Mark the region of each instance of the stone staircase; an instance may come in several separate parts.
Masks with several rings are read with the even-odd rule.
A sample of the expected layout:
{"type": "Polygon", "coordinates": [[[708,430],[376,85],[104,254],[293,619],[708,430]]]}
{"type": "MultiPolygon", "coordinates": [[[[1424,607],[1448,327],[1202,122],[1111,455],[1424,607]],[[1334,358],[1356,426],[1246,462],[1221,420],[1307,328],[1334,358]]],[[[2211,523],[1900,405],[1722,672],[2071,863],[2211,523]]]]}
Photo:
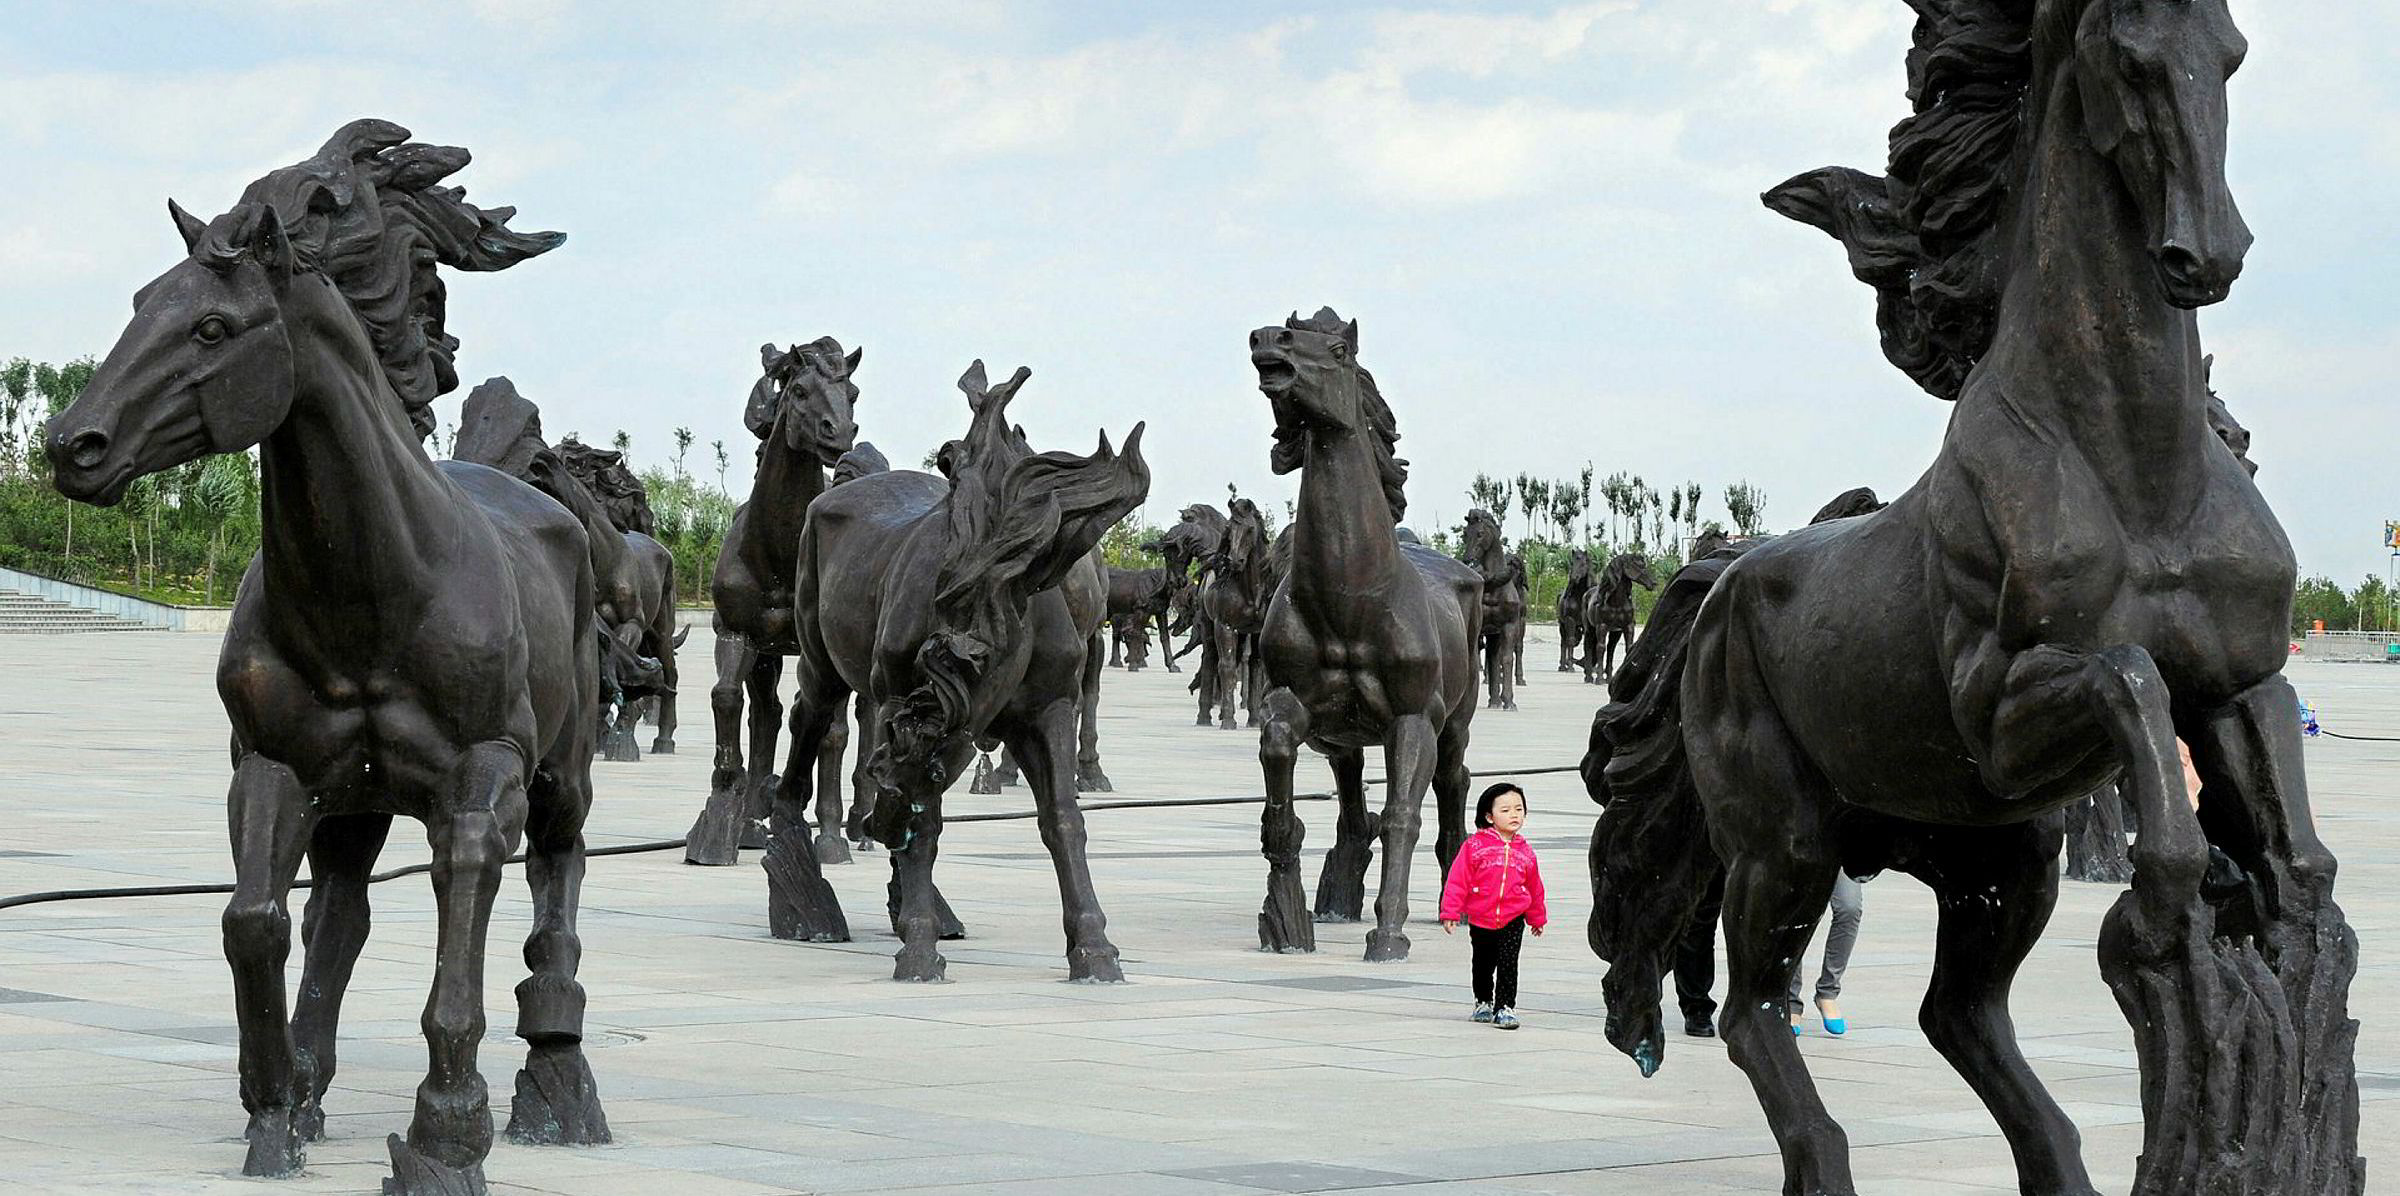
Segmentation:
{"type": "Polygon", "coordinates": [[[148,623],[127,619],[8,589],[0,589],[0,634],[55,634],[89,632],[162,630],[148,623]]]}

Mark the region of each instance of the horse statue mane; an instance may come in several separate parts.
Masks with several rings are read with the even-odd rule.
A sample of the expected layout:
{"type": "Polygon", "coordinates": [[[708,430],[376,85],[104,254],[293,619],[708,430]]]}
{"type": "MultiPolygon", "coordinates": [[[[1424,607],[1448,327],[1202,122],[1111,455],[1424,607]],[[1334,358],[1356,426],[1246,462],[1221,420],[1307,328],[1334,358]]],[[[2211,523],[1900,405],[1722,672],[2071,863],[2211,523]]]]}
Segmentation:
{"type": "MultiPolygon", "coordinates": [[[[558,247],[566,234],[555,232],[521,233],[507,227],[515,208],[482,208],[466,201],[464,188],[437,185],[472,159],[465,148],[408,142],[409,130],[389,121],[363,118],[342,126],[311,159],[271,172],[247,186],[241,202],[274,211],[301,267],[323,272],[358,313],[384,373],[421,439],[433,429],[432,401],[459,385],[453,359],[459,342],[446,330],[446,288],[435,267],[496,271],[558,247]]],[[[170,204],[188,242],[196,242],[197,220],[170,204]]]]}
{"type": "Polygon", "coordinates": [[[1909,0],[1918,15],[1907,64],[1908,94],[1914,112],[1891,130],[1888,175],[1877,176],[1845,167],[1826,167],[1796,176],[1761,196],[1768,208],[1826,232],[1844,244],[1854,276],[1877,291],[1877,322],[1883,351],[1890,361],[1935,397],[1954,400],[1995,335],[2003,246],[1999,224],[2016,171],[2033,65],[2031,42],[2036,5],[2029,0],[1909,0]]]}
{"type": "Polygon", "coordinates": [[[648,499],[646,486],[628,464],[622,451],[597,449],[570,437],[556,448],[564,464],[600,503],[617,530],[655,535],[656,517],[648,499]]]}
{"type": "Polygon", "coordinates": [[[1005,408],[1031,373],[1022,366],[1004,383],[989,385],[982,360],[975,360],[958,383],[975,413],[967,436],[945,446],[942,459],[953,487],[942,503],[949,537],[936,578],[932,633],[916,654],[924,683],[904,700],[912,716],[894,722],[899,731],[942,739],[965,728],[973,687],[1005,644],[1025,602],[1089,553],[1101,529],[1115,522],[1147,493],[1149,471],[1138,450],[1145,426],[1137,424],[1119,454],[1103,432],[1091,457],[1056,451],[1033,454],[1021,430],[1005,420],[1005,408]]]}
{"type": "MultiPolygon", "coordinates": [[[[1406,516],[1405,486],[1408,462],[1395,454],[1399,435],[1395,414],[1380,393],[1372,374],[1357,360],[1357,322],[1343,320],[1331,307],[1324,307],[1313,316],[1303,319],[1295,310],[1284,323],[1286,328],[1344,336],[1351,346],[1350,365],[1360,390],[1361,411],[1372,433],[1369,442],[1373,449],[1381,482],[1395,525],[1406,516]]],[[[1305,460],[1306,428],[1278,419],[1270,461],[1272,471],[1280,476],[1300,468],[1305,460]]]]}

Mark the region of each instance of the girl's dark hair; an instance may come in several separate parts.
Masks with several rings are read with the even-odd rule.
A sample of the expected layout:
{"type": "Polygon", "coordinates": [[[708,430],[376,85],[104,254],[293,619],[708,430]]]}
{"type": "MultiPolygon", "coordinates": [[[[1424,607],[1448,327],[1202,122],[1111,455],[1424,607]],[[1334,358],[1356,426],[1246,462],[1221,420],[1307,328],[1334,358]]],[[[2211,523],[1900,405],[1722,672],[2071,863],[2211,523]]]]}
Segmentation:
{"type": "Polygon", "coordinates": [[[1478,798],[1475,815],[1475,826],[1479,829],[1492,827],[1492,813],[1495,803],[1501,796],[1513,793],[1524,799],[1524,792],[1516,783],[1500,782],[1488,787],[1478,798]]]}

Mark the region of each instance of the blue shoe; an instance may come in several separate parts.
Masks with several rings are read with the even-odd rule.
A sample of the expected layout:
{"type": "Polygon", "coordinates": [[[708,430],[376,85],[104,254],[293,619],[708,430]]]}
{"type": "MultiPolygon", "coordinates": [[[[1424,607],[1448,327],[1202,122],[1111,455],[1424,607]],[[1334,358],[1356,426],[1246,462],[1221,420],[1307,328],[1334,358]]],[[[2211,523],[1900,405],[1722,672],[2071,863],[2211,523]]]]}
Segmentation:
{"type": "Polygon", "coordinates": [[[1846,1034],[1847,1026],[1846,1019],[1840,1013],[1837,1004],[1829,1011],[1827,1001],[1819,1000],[1817,1004],[1823,1027],[1828,1035],[1839,1037],[1846,1034]]]}
{"type": "Polygon", "coordinates": [[[1514,1030],[1519,1028],[1520,1024],[1519,1020],[1510,1008],[1503,1007],[1496,1010],[1491,1019],[1495,1028],[1503,1030],[1514,1030]]]}
{"type": "Polygon", "coordinates": [[[1476,1006],[1471,1016],[1472,1022],[1488,1024],[1494,1022],[1495,1014],[1493,1006],[1488,1002],[1479,1001],[1476,1006]]]}

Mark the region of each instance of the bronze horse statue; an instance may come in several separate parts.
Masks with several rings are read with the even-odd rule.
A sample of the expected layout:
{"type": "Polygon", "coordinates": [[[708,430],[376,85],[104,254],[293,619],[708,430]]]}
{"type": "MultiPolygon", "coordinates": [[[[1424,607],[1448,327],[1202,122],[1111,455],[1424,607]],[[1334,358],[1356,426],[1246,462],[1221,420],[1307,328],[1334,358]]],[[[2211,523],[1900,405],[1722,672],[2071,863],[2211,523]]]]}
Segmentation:
{"type": "MultiPolygon", "coordinates": [[[[1169,618],[1162,628],[1163,657],[1169,672],[1180,671],[1174,663],[1180,657],[1208,645],[1212,639],[1200,601],[1206,560],[1223,538],[1227,521],[1225,515],[1208,503],[1187,505],[1179,514],[1179,522],[1144,547],[1159,552],[1170,571],[1182,579],[1170,599],[1169,618]],[[1176,650],[1163,637],[1178,630],[1188,635],[1184,649],[1176,650]],[[1201,572],[1195,576],[1194,565],[1201,566],[1201,572]]],[[[1213,683],[1213,679],[1196,675],[1187,691],[1200,692],[1213,683]]],[[[1198,722],[1206,724],[1205,713],[1198,722]]],[[[1208,657],[1203,653],[1203,669],[1208,657]]]]}
{"type": "Polygon", "coordinates": [[[1579,670],[1578,650],[1583,640],[1583,607],[1593,584],[1592,559],[1589,549],[1576,548],[1570,551],[1568,578],[1557,600],[1556,615],[1561,654],[1558,672],[1573,673],[1579,670]]]}
{"type": "Polygon", "coordinates": [[[1339,793],[1336,840],[1323,865],[1315,916],[1331,921],[1359,918],[1372,836],[1380,836],[1384,855],[1367,960],[1406,959],[1409,874],[1427,788],[1435,790],[1440,823],[1435,852],[1444,871],[1465,837],[1466,751],[1477,686],[1475,651],[1482,639],[1482,576],[1424,545],[1402,543],[1395,529],[1405,509],[1406,462],[1396,456],[1397,421],[1357,357],[1358,328],[1328,309],[1250,333],[1251,359],[1276,420],[1273,472],[1302,471],[1288,566],[1273,592],[1260,636],[1267,689],[1261,703],[1260,752],[1268,798],[1262,817],[1262,851],[1269,864],[1268,892],[1258,921],[1262,950],[1309,951],[1316,947],[1311,912],[1303,902],[1298,855],[1305,832],[1291,801],[1298,750],[1304,743],[1329,757],[1339,793]],[[1389,786],[1379,820],[1365,810],[1364,751],[1378,745],[1384,752],[1389,786]]]}
{"type": "Polygon", "coordinates": [[[975,412],[968,435],[941,449],[942,477],[900,469],[847,482],[818,498],[803,529],[793,590],[799,685],[792,709],[792,760],[777,791],[767,860],[771,930],[781,938],[834,929],[841,914],[808,849],[806,817],[813,781],[804,765],[853,692],[862,704],[861,749],[873,801],[861,828],[893,849],[897,980],[942,979],[940,897],[932,881],[945,793],[982,740],[998,739],[1025,769],[1060,881],[1071,979],[1118,980],[1122,975],[1089,874],[1075,772],[1089,680],[1099,673],[1105,593],[1094,550],[1105,531],[1144,500],[1149,485],[1137,425],[1118,455],[1103,436],[1094,456],[1034,452],[1005,416],[1029,369],[991,386],[978,360],[958,383],[975,412]]]}
{"type": "Polygon", "coordinates": [[[1223,534],[1206,559],[1198,602],[1210,639],[1204,647],[1200,676],[1198,725],[1207,725],[1214,709],[1220,729],[1236,730],[1236,708],[1244,710],[1256,726],[1259,695],[1257,666],[1258,636],[1270,594],[1266,577],[1269,549],[1263,519],[1252,500],[1236,497],[1229,502],[1229,513],[1223,534]]]}
{"type": "Polygon", "coordinates": [[[2021,1056],[2007,1010],[2011,980],[2054,908],[2062,809],[2115,781],[2138,813],[2134,882],[2103,922],[2098,958],[2140,1053],[2145,1130],[2135,1193],[2363,1192],[2349,991],[2358,944],[2333,897],[2336,866],[2309,813],[2297,698],[2282,674],[2296,567],[2287,538],[2241,462],[2212,428],[2194,310],[2225,298],[2252,242],[2226,184],[2227,81],[2246,49],[2222,0],[1920,0],[1908,75],[1914,112],[1892,131],[1889,178],[1836,168],[1801,175],[1766,194],[1769,206],[1841,239],[1855,274],[1875,287],[1885,354],[1934,395],[1956,400],[1942,448],[1921,480],[1879,513],[1805,527],[1715,566],[1722,575],[1670,639],[1638,686],[1619,684],[1599,743],[1610,804],[1596,832],[1594,947],[1609,960],[1610,1037],[1648,1072],[1659,1064],[1658,958],[1720,865],[1730,975],[1723,1032],[1779,1139],[1789,1192],[1852,1193],[1847,1141],[1817,1095],[1779,1005],[1837,871],[1910,870],[1937,892],[1941,922],[1921,1027],[1996,1116],[2026,1193],[2090,1195],[2077,1130],[2021,1056]],[[2196,810],[2187,800],[2177,740],[2201,778],[2196,810]]]}
{"type": "Polygon", "coordinates": [[[608,526],[623,543],[631,577],[605,598],[639,622],[644,632],[637,650],[658,660],[660,680],[643,701],[635,703],[604,738],[603,757],[632,762],[641,756],[634,737],[635,712],[646,705],[657,731],[650,750],[655,754],[672,754],[677,725],[676,692],[679,673],[676,656],[689,632],[677,625],[678,594],[673,553],[655,538],[656,520],[643,485],[619,451],[597,449],[569,438],[557,448],[561,462],[603,510],[608,526]]]}
{"type": "Polygon", "coordinates": [[[1460,559],[1483,578],[1481,632],[1484,677],[1489,708],[1514,711],[1518,639],[1526,614],[1526,595],[1522,583],[1521,562],[1508,553],[1497,520],[1486,509],[1474,508],[1466,516],[1460,559]]]}
{"type": "Polygon", "coordinates": [[[538,407],[519,393],[510,378],[496,376],[475,387],[462,407],[460,427],[452,449],[453,459],[491,467],[533,485],[569,509],[585,527],[594,580],[593,609],[606,638],[601,645],[605,716],[600,721],[601,756],[612,761],[638,761],[640,754],[633,735],[634,716],[641,700],[656,695],[662,702],[660,741],[672,752],[674,655],[685,634],[675,629],[675,588],[671,553],[646,534],[619,530],[613,510],[601,501],[574,462],[574,443],[554,449],[543,438],[538,407]],[[608,686],[611,660],[621,661],[631,685],[608,686]]]}
{"type": "MultiPolygon", "coordinates": [[[[825,472],[856,444],[855,404],[859,391],[852,379],[864,349],[847,352],[830,336],[787,349],[761,346],[762,372],[745,405],[745,426],[761,440],[751,494],[728,524],[712,580],[717,678],[711,694],[717,746],[708,801],[687,835],[687,863],[731,866],[743,847],[763,847],[775,780],[772,770],[782,708],[777,691],[785,657],[798,652],[792,583],[800,536],[808,507],[829,486],[825,472]],[[742,734],[745,697],[748,709],[749,750],[745,761],[742,734]]],[[[846,728],[830,732],[815,766],[828,785],[839,778],[846,728]]],[[[819,849],[830,857],[847,857],[837,829],[829,826],[819,849]]]]}
{"type": "Polygon", "coordinates": [[[1618,553],[1607,562],[1586,594],[1580,629],[1583,637],[1585,682],[1606,684],[1614,670],[1618,645],[1632,643],[1636,616],[1633,588],[1656,591],[1657,581],[1648,555],[1637,552],[1618,553]]]}
{"type": "Polygon", "coordinates": [[[1135,671],[1147,665],[1149,625],[1155,622],[1163,651],[1170,653],[1169,671],[1181,671],[1172,667],[1168,612],[1176,592],[1182,587],[1182,573],[1167,567],[1132,569],[1105,566],[1108,588],[1108,607],[1111,642],[1109,665],[1135,671]],[[1129,649],[1133,652],[1129,660],[1123,654],[1129,649]]]}
{"type": "Polygon", "coordinates": [[[368,931],[368,879],[395,814],[423,820],[431,843],[438,947],[423,1025],[431,1057],[406,1140],[391,1135],[392,1193],[478,1193],[494,1130],[477,1054],[484,1032],[483,942],[505,861],[524,838],[534,906],[516,1032],[530,1044],[508,1132],[522,1142],[605,1142],[610,1135],[581,1046],[584,1005],[576,922],[597,682],[591,565],[581,524],[554,499],[483,465],[431,461],[422,444],[433,398],[457,385],[438,267],[495,271],[558,246],[563,235],[508,230],[509,209],[479,209],[439,181],[468,163],[466,150],[415,143],[390,121],[346,124],[309,160],[259,178],[231,210],[205,223],[169,205],[189,255],[137,293],[135,315],[79,399],[49,422],[46,447],[64,496],[114,505],[137,478],[213,453],[260,447],[262,547],[245,574],[219,660],[218,687],[233,727],[235,766],[228,802],[236,888],[223,916],[224,948],[233,973],[249,1176],[292,1176],[304,1166],[304,1141],[321,1138],[341,1001],[368,931]],[[305,909],[303,975],[287,1021],[288,893],[305,854],[316,886],[305,909]]]}

